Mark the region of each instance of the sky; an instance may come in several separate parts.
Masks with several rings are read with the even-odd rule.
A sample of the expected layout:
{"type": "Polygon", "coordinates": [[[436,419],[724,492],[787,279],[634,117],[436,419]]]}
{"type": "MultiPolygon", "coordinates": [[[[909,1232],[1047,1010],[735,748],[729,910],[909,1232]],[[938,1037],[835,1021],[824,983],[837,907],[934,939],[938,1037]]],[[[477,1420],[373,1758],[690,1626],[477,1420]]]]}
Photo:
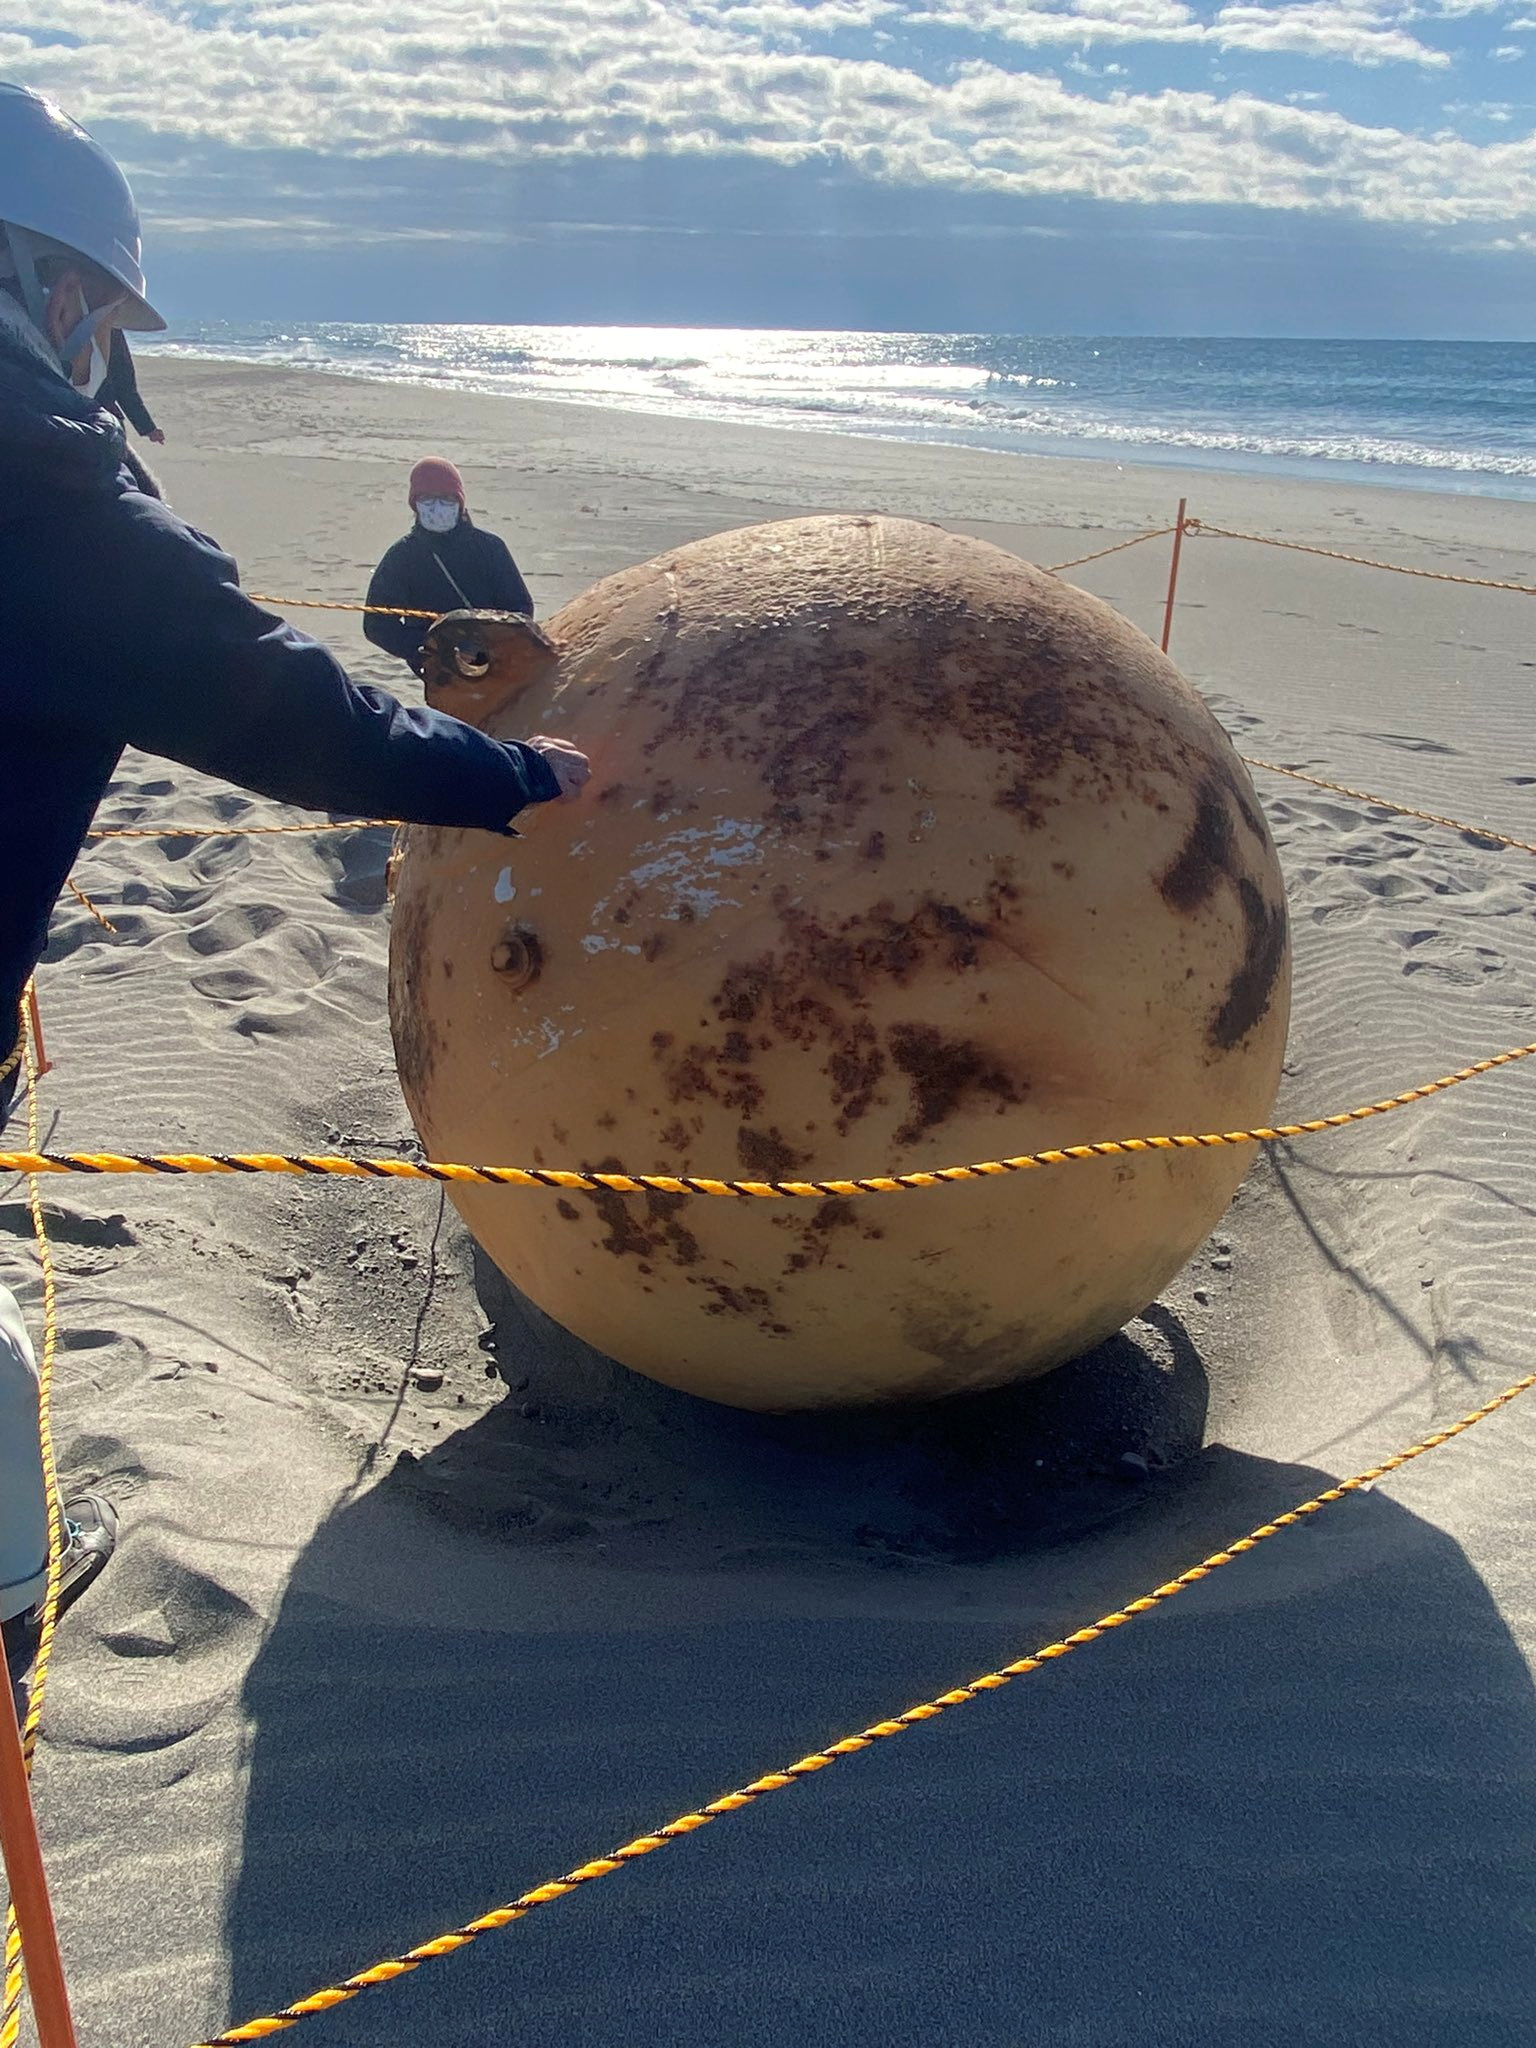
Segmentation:
{"type": "Polygon", "coordinates": [[[1536,337],[1536,0],[720,0],[0,0],[0,77],[44,89],[116,153],[140,199],[150,281],[172,321],[450,320],[1068,333],[1536,337]]]}

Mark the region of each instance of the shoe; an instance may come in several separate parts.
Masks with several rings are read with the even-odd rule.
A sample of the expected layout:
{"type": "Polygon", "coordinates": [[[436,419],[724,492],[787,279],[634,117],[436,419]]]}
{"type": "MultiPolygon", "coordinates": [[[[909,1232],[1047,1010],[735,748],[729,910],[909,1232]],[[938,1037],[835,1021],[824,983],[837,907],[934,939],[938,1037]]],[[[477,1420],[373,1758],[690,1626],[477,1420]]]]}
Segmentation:
{"type": "MultiPolygon", "coordinates": [[[[63,1615],[99,1576],[115,1547],[119,1519],[111,1503],[100,1495],[84,1494],[64,1503],[66,1541],[59,1572],[56,1618],[63,1615]]],[[[42,1611],[40,1603],[2,1624],[6,1664],[19,1727],[25,1717],[32,1673],[41,1633],[42,1611]]]]}
{"type": "Polygon", "coordinates": [[[114,1551],[118,1528],[118,1516],[111,1502],[102,1496],[88,1493],[64,1502],[66,1542],[61,1562],[56,1613],[61,1617],[97,1577],[114,1551]]]}

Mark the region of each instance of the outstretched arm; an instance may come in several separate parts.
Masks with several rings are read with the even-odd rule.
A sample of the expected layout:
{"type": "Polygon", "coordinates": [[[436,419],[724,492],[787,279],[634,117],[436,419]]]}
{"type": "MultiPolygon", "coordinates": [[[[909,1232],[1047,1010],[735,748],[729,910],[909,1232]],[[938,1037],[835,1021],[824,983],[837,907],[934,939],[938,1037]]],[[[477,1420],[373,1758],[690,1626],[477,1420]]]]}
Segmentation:
{"type": "Polygon", "coordinates": [[[122,629],[120,664],[106,685],[123,737],[133,744],[296,806],[502,831],[520,809],[558,795],[561,783],[537,751],[519,743],[501,743],[441,713],[403,706],[387,693],[352,684],[330,652],[242,594],[234,561],[159,506],[141,500],[121,536],[110,598],[122,629]]]}

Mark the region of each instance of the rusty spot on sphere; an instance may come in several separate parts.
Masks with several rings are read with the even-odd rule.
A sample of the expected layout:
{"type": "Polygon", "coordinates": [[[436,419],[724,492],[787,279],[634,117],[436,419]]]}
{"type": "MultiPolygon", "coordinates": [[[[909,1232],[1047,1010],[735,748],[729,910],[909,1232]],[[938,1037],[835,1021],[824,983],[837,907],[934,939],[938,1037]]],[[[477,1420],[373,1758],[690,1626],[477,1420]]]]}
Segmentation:
{"type": "MultiPolygon", "coordinates": [[[[690,1198],[649,1189],[642,1199],[628,1198],[611,1189],[588,1190],[586,1197],[607,1229],[599,1241],[601,1248],[619,1258],[632,1255],[643,1262],[689,1267],[697,1264],[702,1256],[698,1241],[683,1219],[690,1198]]],[[[609,1156],[593,1167],[583,1166],[584,1172],[617,1174],[629,1170],[616,1156],[609,1156]]]]}
{"type": "Polygon", "coordinates": [[[737,1143],[738,1158],[748,1178],[766,1181],[787,1180],[793,1178],[797,1170],[805,1165],[810,1155],[789,1145],[776,1125],[765,1132],[743,1124],[738,1130],[737,1143]]]}
{"type": "Polygon", "coordinates": [[[1262,822],[1236,779],[1230,773],[1221,778],[1208,774],[1198,787],[1194,821],[1175,860],[1158,879],[1157,886],[1170,907],[1187,915],[1205,906],[1225,879],[1233,884],[1244,924],[1241,960],[1207,1029],[1208,1042],[1221,1051],[1231,1051],[1249,1035],[1268,1009],[1285,957],[1288,924],[1284,902],[1272,903],[1244,869],[1246,864],[1239,852],[1231,805],[1236,804],[1248,829],[1262,840],[1262,822]]]}
{"type": "Polygon", "coordinates": [[[1197,795],[1195,819],[1176,859],[1158,879],[1159,890],[1171,908],[1186,913],[1194,911],[1209,899],[1223,878],[1234,869],[1234,830],[1224,794],[1212,777],[1201,782],[1197,795]]]}
{"type": "Polygon", "coordinates": [[[1287,911],[1283,900],[1271,904],[1252,881],[1245,877],[1236,884],[1244,919],[1245,940],[1243,959],[1207,1032],[1212,1044],[1224,1051],[1231,1051],[1246,1038],[1268,1010],[1285,956],[1287,937],[1287,911]]]}
{"type": "Polygon", "coordinates": [[[432,936],[432,908],[426,890],[419,890],[395,908],[391,937],[391,977],[397,995],[391,1004],[391,1024],[398,1070],[404,1092],[413,1103],[424,1099],[433,1072],[439,1041],[427,996],[426,975],[429,942],[432,936]]]}
{"type": "Polygon", "coordinates": [[[1028,1088],[1019,1085],[991,1052],[972,1040],[947,1037],[936,1028],[921,1023],[894,1026],[887,1036],[893,1063],[909,1080],[912,1106],[907,1121],[894,1133],[896,1144],[911,1144],[955,1113],[970,1095],[991,1095],[999,1105],[1019,1102],[1028,1088]]]}

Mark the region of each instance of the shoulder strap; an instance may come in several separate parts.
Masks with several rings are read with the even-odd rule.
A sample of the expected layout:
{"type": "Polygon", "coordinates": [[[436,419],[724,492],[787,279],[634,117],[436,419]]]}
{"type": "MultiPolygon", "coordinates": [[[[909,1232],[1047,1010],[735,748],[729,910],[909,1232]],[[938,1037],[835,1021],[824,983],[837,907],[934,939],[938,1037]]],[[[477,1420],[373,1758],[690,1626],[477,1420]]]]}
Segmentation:
{"type": "Polygon", "coordinates": [[[475,608],[436,549],[432,547],[429,551],[448,582],[466,609],[475,608]]]}

